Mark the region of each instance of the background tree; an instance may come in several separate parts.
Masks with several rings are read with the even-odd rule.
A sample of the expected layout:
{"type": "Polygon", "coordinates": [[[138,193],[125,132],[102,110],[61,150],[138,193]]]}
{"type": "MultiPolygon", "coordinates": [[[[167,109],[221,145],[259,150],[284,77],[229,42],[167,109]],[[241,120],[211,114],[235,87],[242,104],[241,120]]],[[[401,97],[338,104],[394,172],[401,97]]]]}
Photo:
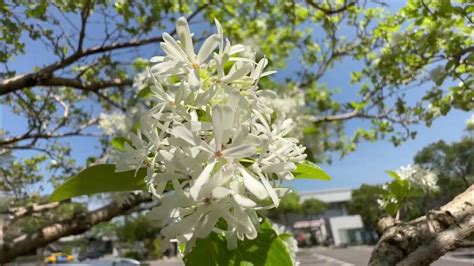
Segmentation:
{"type": "MultiPolygon", "coordinates": [[[[163,30],[174,32],[169,27],[176,18],[184,14],[192,24],[200,22],[203,36],[194,36],[198,44],[209,34],[207,28],[217,17],[232,40],[262,46],[257,55],[267,54],[272,68],[281,69],[290,61],[296,73],[273,80],[265,79],[263,87],[277,90],[291,98],[301,95],[305,103],[299,105],[304,111],[301,116],[306,118],[303,137],[311,159],[317,161],[331,160],[331,154],[339,153],[343,155],[355,150],[360,141],[388,138],[396,145],[416,135],[411,125],[418,123],[431,124],[434,119],[447,113],[452,109],[473,110],[473,56],[474,52],[472,8],[469,1],[410,0],[402,10],[392,13],[384,9],[385,3],[377,1],[249,1],[105,1],[83,0],[38,1],[12,0],[0,2],[0,23],[2,30],[0,41],[0,103],[20,121],[25,121],[22,132],[0,132],[0,154],[9,154],[11,159],[2,162],[2,187],[10,194],[22,195],[20,201],[31,198],[25,191],[38,191],[42,187],[53,187],[88,164],[108,161],[109,153],[110,131],[96,127],[106,119],[100,113],[132,115],[145,100],[135,96],[147,77],[139,74],[148,66],[146,58],[156,55],[163,30]],[[322,81],[336,64],[351,60],[362,63],[360,69],[346,73],[358,93],[347,99],[337,98],[337,88],[331,88],[322,81]],[[73,139],[78,137],[96,138],[98,145],[85,163],[75,157],[73,139]],[[15,165],[25,160],[34,161],[20,183],[25,185],[20,193],[13,191],[7,183],[15,179],[15,165]],[[368,121],[351,135],[346,136],[345,121],[359,119],[368,121]],[[415,96],[408,94],[424,84],[427,89],[415,96]],[[34,64],[25,67],[25,58],[34,64]],[[48,159],[38,160],[43,155],[48,159]]],[[[101,210],[109,214],[99,219],[90,212],[73,215],[57,225],[60,229],[41,242],[29,242],[30,249],[72,233],[80,233],[97,223],[125,213],[147,201],[147,196],[128,195],[132,200],[124,204],[109,198],[101,210]],[[81,227],[77,220],[84,215],[91,219],[89,226],[81,227]],[[65,224],[74,225],[77,230],[65,229],[65,224]]],[[[12,258],[12,246],[2,245],[1,249],[12,258]]],[[[36,234],[18,235],[22,239],[32,239],[36,234]]],[[[39,226],[35,233],[41,234],[48,226],[39,226]]]]}
{"type": "Polygon", "coordinates": [[[263,214],[276,221],[282,221],[287,227],[292,226],[290,223],[290,219],[289,214],[296,214],[301,213],[302,207],[301,209],[300,197],[297,192],[289,192],[286,196],[282,198],[278,207],[271,209],[263,214]]]}
{"type": "MultiPolygon", "coordinates": [[[[419,167],[432,173],[436,174],[436,189],[425,192],[421,191],[414,193],[413,197],[408,200],[409,204],[403,209],[400,220],[409,221],[445,204],[467,188],[473,183],[473,174],[472,163],[474,154],[471,148],[474,144],[472,137],[466,136],[459,141],[448,144],[442,140],[428,145],[422,149],[415,155],[414,160],[415,166],[419,167]]],[[[363,184],[360,188],[352,191],[352,198],[347,207],[349,212],[355,214],[360,214],[365,224],[375,226],[378,221],[384,214],[379,204],[381,199],[387,196],[387,190],[390,190],[389,186],[371,185],[363,184]]],[[[407,197],[408,195],[405,191],[402,196],[407,197]]]]}
{"type": "Polygon", "coordinates": [[[310,217],[322,214],[327,210],[328,204],[320,200],[316,199],[308,199],[304,201],[303,201],[301,205],[301,211],[306,217],[310,217]]]}
{"type": "Polygon", "coordinates": [[[452,198],[474,183],[474,148],[474,138],[467,136],[460,141],[449,144],[443,141],[439,141],[424,148],[415,155],[414,162],[426,168],[437,172],[439,180],[438,184],[442,193],[441,194],[444,200],[452,198]]]}
{"type": "Polygon", "coordinates": [[[381,262],[389,260],[402,261],[408,265],[422,264],[436,259],[447,250],[454,249],[458,246],[463,245],[463,240],[472,235],[472,230],[474,223],[474,212],[472,195],[474,188],[472,177],[472,136],[465,136],[461,141],[450,144],[440,141],[429,145],[421,150],[414,158],[415,162],[420,163],[415,165],[416,172],[412,172],[407,179],[400,179],[404,172],[388,172],[396,179],[387,187],[388,191],[381,196],[386,200],[393,196],[397,199],[385,205],[385,210],[392,215],[396,209],[403,210],[401,217],[405,222],[400,222],[398,214],[394,219],[390,216],[380,219],[377,225],[378,229],[383,235],[372,255],[371,264],[376,265],[381,262]],[[401,255],[399,251],[401,246],[406,244],[407,239],[415,239],[414,251],[407,256],[401,255]],[[396,236],[401,233],[409,236],[401,239],[396,236]],[[400,194],[404,200],[398,200],[400,194]],[[436,175],[436,179],[429,177],[436,175]],[[386,253],[390,249],[390,254],[386,253]],[[388,259],[383,257],[388,255],[388,259]],[[392,204],[393,208],[388,205],[392,204]]]}
{"type": "Polygon", "coordinates": [[[382,197],[383,194],[385,194],[385,190],[379,185],[371,185],[363,184],[360,188],[353,190],[351,200],[347,205],[347,209],[350,214],[357,214],[361,215],[364,225],[374,228],[380,218],[384,213],[378,202],[382,197]]]}
{"type": "Polygon", "coordinates": [[[155,223],[142,214],[132,216],[128,215],[124,217],[123,221],[115,223],[117,235],[120,243],[124,244],[123,248],[127,248],[135,251],[137,256],[136,259],[143,259],[143,257],[156,258],[160,258],[159,239],[159,233],[161,228],[155,223]],[[145,254],[140,254],[139,250],[136,250],[135,245],[142,242],[145,254]]]}

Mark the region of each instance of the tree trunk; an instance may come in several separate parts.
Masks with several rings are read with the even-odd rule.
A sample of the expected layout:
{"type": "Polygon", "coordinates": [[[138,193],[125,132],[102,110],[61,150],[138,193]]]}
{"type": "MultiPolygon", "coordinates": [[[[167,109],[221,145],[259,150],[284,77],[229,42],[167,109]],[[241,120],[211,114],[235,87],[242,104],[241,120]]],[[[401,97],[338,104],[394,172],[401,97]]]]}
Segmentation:
{"type": "Polygon", "coordinates": [[[385,217],[380,220],[378,224],[378,231],[384,233],[372,253],[370,260],[369,265],[429,265],[451,250],[455,249],[459,246],[460,242],[474,232],[474,185],[471,185],[466,191],[458,195],[450,202],[438,209],[430,211],[427,215],[406,223],[398,221],[390,217],[385,217]]]}
{"type": "Polygon", "coordinates": [[[16,258],[44,246],[56,241],[61,238],[67,236],[80,234],[86,232],[93,226],[99,223],[111,220],[113,218],[126,213],[143,203],[151,201],[151,197],[147,194],[136,194],[130,193],[127,199],[122,203],[113,202],[96,210],[89,212],[81,212],[77,213],[71,218],[54,223],[37,230],[36,232],[20,235],[11,241],[3,243],[0,247],[0,265],[12,261],[16,258]]]}

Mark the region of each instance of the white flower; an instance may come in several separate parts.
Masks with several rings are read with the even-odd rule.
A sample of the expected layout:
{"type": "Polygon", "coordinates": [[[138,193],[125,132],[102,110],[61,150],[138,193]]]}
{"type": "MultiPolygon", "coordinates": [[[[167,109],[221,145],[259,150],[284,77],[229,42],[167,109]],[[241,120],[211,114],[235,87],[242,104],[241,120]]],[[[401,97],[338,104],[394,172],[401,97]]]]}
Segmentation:
{"type": "Polygon", "coordinates": [[[124,114],[119,113],[115,113],[109,114],[101,113],[99,116],[99,127],[103,130],[105,134],[109,135],[120,134],[126,131],[127,129],[126,118],[124,114]]]}
{"type": "Polygon", "coordinates": [[[433,118],[436,118],[442,116],[441,108],[438,106],[434,106],[430,103],[431,104],[428,104],[427,108],[427,112],[431,114],[433,118]]]}
{"type": "Polygon", "coordinates": [[[436,174],[429,170],[423,168],[418,165],[408,165],[400,167],[396,172],[399,175],[401,179],[408,180],[411,184],[419,187],[425,190],[438,190],[437,181],[438,179],[436,174]]]}
{"type": "Polygon", "coordinates": [[[436,83],[434,84],[441,85],[446,75],[445,71],[443,66],[437,66],[437,67],[432,70],[431,70],[430,74],[430,78],[436,83]]]}
{"type": "Polygon", "coordinates": [[[127,136],[129,141],[124,144],[124,150],[116,155],[116,172],[142,168],[147,168],[146,180],[150,191],[161,204],[149,212],[150,217],[159,221],[162,225],[163,249],[167,248],[166,242],[175,238],[187,244],[187,252],[191,249],[197,238],[205,238],[212,232],[224,235],[227,239],[229,249],[235,248],[238,240],[256,238],[260,222],[256,210],[278,206],[281,194],[278,185],[284,180],[293,180],[292,172],[305,157],[304,149],[295,138],[288,137],[296,123],[278,113],[272,114],[274,106],[268,103],[277,98],[275,93],[259,90],[258,83],[261,78],[274,72],[264,70],[269,61],[265,58],[255,61],[255,53],[247,51],[244,45],[233,45],[224,37],[222,28],[216,20],[217,32],[205,41],[196,55],[194,51],[192,36],[185,18],[180,18],[177,23],[178,42],[167,34],[163,35],[164,42],[160,45],[166,55],[152,58],[148,81],[139,78],[139,84],[152,84],[151,93],[152,108],[142,113],[139,120],[140,128],[127,136]],[[268,198],[272,203],[268,205],[268,198]]]}
{"type": "Polygon", "coordinates": [[[177,20],[176,29],[180,41],[179,43],[168,34],[164,32],[163,37],[164,41],[161,45],[161,47],[166,54],[166,57],[156,57],[152,58],[152,62],[160,62],[151,68],[153,74],[165,76],[185,74],[187,76],[187,80],[192,89],[198,89],[201,81],[199,73],[201,68],[206,68],[206,64],[209,57],[219,43],[219,36],[215,34],[206,39],[203,44],[197,55],[194,51],[193,42],[187,21],[183,17],[177,20]]]}
{"type": "Polygon", "coordinates": [[[474,129],[474,114],[472,114],[470,118],[466,120],[466,128],[469,129],[474,129]]]}
{"type": "Polygon", "coordinates": [[[272,226],[274,230],[277,234],[278,236],[285,235],[282,239],[287,249],[294,264],[296,265],[296,254],[298,251],[298,245],[297,241],[294,237],[292,232],[285,229],[285,226],[274,223],[273,222],[272,226]]]}
{"type": "MultiPolygon", "coordinates": [[[[306,108],[304,98],[304,93],[299,89],[295,88],[287,91],[280,97],[276,96],[276,95],[265,98],[267,102],[265,104],[271,108],[276,114],[276,117],[280,120],[290,119],[294,121],[295,125],[295,128],[305,128],[309,124],[313,122],[313,117],[306,112],[306,108]]],[[[303,138],[303,130],[298,131],[294,130],[289,134],[299,139],[303,138]]]]}

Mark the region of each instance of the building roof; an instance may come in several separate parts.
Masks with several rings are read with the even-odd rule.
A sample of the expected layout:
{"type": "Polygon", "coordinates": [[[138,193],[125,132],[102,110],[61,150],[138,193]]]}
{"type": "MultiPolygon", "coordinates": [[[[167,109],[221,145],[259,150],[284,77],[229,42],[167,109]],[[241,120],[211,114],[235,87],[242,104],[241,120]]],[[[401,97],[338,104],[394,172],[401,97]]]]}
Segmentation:
{"type": "Polygon", "coordinates": [[[316,191],[302,192],[300,193],[300,197],[301,201],[303,201],[307,199],[317,199],[327,203],[343,202],[347,202],[351,200],[352,189],[348,188],[339,188],[337,189],[333,189],[316,191]]]}

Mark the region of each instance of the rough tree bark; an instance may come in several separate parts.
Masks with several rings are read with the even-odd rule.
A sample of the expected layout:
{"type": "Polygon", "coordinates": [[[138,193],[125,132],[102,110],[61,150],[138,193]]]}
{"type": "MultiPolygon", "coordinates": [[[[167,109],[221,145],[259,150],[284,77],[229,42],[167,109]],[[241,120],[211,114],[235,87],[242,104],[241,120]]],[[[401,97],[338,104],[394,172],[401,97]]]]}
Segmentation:
{"type": "Polygon", "coordinates": [[[383,218],[379,221],[378,228],[383,234],[377,245],[373,251],[370,260],[369,265],[429,265],[449,251],[457,248],[462,240],[474,233],[474,185],[471,185],[467,190],[439,209],[433,210],[426,215],[409,222],[400,222],[390,217],[383,218]]]}
{"type": "Polygon", "coordinates": [[[12,261],[17,257],[24,255],[36,249],[44,246],[66,236],[80,234],[86,232],[93,226],[99,223],[111,220],[113,218],[125,214],[144,203],[151,201],[151,197],[147,194],[133,194],[131,193],[127,199],[122,202],[113,202],[94,211],[83,213],[85,212],[76,213],[73,217],[46,226],[33,233],[20,235],[11,241],[3,243],[0,247],[0,265],[12,261]]]}

